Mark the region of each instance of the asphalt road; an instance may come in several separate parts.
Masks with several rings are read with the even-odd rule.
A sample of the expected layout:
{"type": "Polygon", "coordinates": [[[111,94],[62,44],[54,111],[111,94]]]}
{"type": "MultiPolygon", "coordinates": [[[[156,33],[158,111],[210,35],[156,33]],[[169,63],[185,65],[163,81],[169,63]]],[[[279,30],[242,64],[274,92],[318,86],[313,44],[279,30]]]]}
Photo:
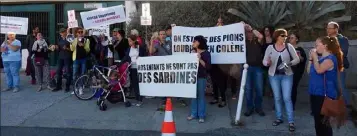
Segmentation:
{"type": "MultiPolygon", "coordinates": [[[[160,132],[150,131],[143,131],[121,130],[117,130],[83,129],[61,128],[52,128],[30,127],[1,127],[1,136],[160,136],[161,134],[160,132]]],[[[239,129],[234,128],[230,129],[218,129],[214,130],[204,133],[177,133],[176,136],[288,136],[292,135],[297,136],[312,136],[310,135],[305,135],[297,133],[292,134],[285,132],[281,132],[257,130],[239,129]]]]}

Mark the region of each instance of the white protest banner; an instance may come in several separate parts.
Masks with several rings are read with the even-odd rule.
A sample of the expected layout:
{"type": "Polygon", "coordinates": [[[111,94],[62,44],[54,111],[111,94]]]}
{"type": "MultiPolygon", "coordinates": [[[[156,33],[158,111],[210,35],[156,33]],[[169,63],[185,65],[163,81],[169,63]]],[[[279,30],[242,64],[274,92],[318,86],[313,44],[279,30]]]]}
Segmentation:
{"type": "Polygon", "coordinates": [[[69,10],[68,13],[68,19],[69,21],[73,21],[76,20],[75,11],[73,10],[69,10]]]}
{"type": "Polygon", "coordinates": [[[191,54],[187,55],[181,55],[161,56],[143,57],[139,57],[137,61],[139,82],[140,94],[143,96],[175,97],[196,98],[198,66],[198,59],[197,54],[191,54]]]}
{"type": "Polygon", "coordinates": [[[82,12],[80,13],[84,28],[87,29],[113,24],[118,23],[125,22],[126,20],[124,9],[125,8],[121,5],[117,6],[115,6],[106,8],[102,8],[86,12],[82,12]]]}
{"type": "Polygon", "coordinates": [[[235,23],[237,24],[225,25],[227,26],[213,27],[200,28],[192,27],[187,27],[177,26],[173,27],[172,38],[172,49],[173,55],[184,54],[189,54],[192,48],[193,40],[195,36],[200,35],[204,36],[207,40],[208,50],[211,54],[212,64],[233,64],[246,63],[246,51],[245,36],[244,25],[241,23],[235,23]]]}
{"type": "Polygon", "coordinates": [[[68,27],[70,28],[74,28],[78,27],[78,21],[76,20],[72,20],[74,21],[68,21],[68,27]]]}
{"type": "Polygon", "coordinates": [[[107,26],[103,26],[92,28],[91,29],[92,35],[100,36],[98,35],[103,34],[108,37],[110,36],[110,30],[109,25],[105,25],[107,26]]]}
{"type": "Polygon", "coordinates": [[[28,27],[28,18],[17,17],[5,16],[1,16],[1,28],[0,32],[3,34],[5,34],[9,32],[13,32],[20,35],[27,35],[28,27]]]}
{"type": "Polygon", "coordinates": [[[152,16],[141,16],[141,25],[149,25],[149,27],[152,23],[152,16]]]}

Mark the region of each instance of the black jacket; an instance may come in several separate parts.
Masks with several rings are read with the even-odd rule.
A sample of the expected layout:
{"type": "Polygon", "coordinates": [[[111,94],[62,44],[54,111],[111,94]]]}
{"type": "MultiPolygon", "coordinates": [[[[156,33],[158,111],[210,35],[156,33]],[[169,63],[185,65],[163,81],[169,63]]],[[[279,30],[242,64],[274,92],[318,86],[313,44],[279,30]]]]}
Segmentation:
{"type": "Polygon", "coordinates": [[[115,49],[118,53],[119,60],[120,58],[121,60],[126,56],[126,52],[129,48],[129,44],[128,39],[124,38],[119,42],[118,40],[113,43],[112,45],[108,45],[109,48],[113,53],[115,49]],[[118,45],[115,47],[114,49],[114,45],[118,45]]]}
{"type": "Polygon", "coordinates": [[[31,56],[33,52],[32,53],[32,48],[35,41],[36,41],[36,37],[34,36],[32,35],[34,34],[31,34],[26,37],[24,49],[27,49],[29,53],[29,56],[31,56]]]}

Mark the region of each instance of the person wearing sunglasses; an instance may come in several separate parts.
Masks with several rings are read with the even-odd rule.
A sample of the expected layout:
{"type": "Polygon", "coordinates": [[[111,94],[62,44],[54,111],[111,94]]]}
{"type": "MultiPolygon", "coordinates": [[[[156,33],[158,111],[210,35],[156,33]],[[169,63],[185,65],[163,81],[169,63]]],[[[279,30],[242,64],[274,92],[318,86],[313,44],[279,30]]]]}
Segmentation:
{"type": "MultiPolygon", "coordinates": [[[[71,42],[70,48],[73,53],[72,52],[73,66],[73,81],[76,81],[76,77],[80,74],[81,75],[85,74],[86,69],[86,65],[87,55],[90,51],[90,40],[85,38],[84,37],[84,29],[79,27],[76,31],[76,37],[72,43],[71,42]],[[81,67],[81,69],[79,72],[79,68],[81,67]]],[[[82,92],[80,89],[80,94],[82,94],[82,92]]]]}
{"type": "Polygon", "coordinates": [[[288,120],[289,126],[289,131],[295,131],[294,122],[294,116],[291,95],[293,80],[293,72],[291,66],[298,64],[300,60],[298,56],[294,47],[290,43],[285,43],[287,36],[287,31],[284,29],[276,29],[273,35],[274,41],[275,41],[273,45],[269,45],[265,52],[263,61],[263,65],[269,67],[269,80],[273,91],[275,103],[276,120],[272,124],[273,126],[277,126],[283,123],[282,114],[282,98],[283,98],[288,120]]]}

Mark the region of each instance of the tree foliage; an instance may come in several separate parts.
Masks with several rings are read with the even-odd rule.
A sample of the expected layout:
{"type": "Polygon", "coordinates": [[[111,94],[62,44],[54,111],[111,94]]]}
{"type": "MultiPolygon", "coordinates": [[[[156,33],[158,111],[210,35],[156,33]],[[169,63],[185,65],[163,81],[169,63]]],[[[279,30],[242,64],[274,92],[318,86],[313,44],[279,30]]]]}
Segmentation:
{"type": "MultiPolygon", "coordinates": [[[[153,25],[145,27],[140,25],[141,7],[142,2],[136,1],[138,12],[131,15],[131,21],[126,30],[137,29],[144,37],[146,32],[146,27],[148,33],[147,37],[150,37],[152,32],[162,30],[170,24],[175,24],[178,26],[205,27],[215,26],[219,17],[220,17],[224,20],[224,24],[229,24],[237,22],[244,21],[250,24],[256,29],[260,29],[267,25],[271,25],[277,27],[282,27],[287,29],[300,30],[304,33],[310,32],[309,35],[314,34],[313,32],[318,30],[323,31],[324,24],[330,21],[334,21],[341,22],[350,20],[351,16],[355,14],[352,18],[356,20],[356,2],[348,2],[326,1],[322,2],[318,1],[290,1],[286,2],[280,1],[228,1],[224,2],[218,1],[156,1],[150,2],[151,6],[152,24],[153,25]],[[347,4],[349,9],[346,8],[347,4]]],[[[351,22],[349,28],[350,28],[356,25],[351,22]]],[[[339,23],[343,25],[347,23],[339,23]]]]}

